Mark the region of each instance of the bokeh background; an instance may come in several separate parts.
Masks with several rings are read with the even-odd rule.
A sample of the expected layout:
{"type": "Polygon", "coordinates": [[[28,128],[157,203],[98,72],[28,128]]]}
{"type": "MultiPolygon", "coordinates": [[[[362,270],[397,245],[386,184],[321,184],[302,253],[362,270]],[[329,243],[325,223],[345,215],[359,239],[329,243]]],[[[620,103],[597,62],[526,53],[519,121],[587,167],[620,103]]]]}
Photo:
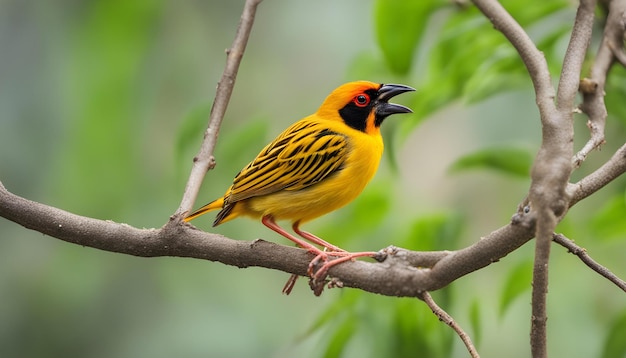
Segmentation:
{"type": "MultiPolygon", "coordinates": [[[[540,142],[540,127],[532,87],[515,52],[475,9],[442,1],[265,1],[261,3],[216,150],[217,167],[207,175],[197,207],[222,194],[238,170],[287,125],[314,111],[329,92],[343,82],[360,79],[408,84],[419,90],[394,100],[414,108],[415,115],[391,117],[385,124],[386,154],[377,176],[359,199],[345,208],[306,225],[306,229],[348,250],[377,250],[391,244],[417,250],[459,250],[506,223],[529,188],[528,168],[540,142]]],[[[148,228],[162,226],[177,208],[193,158],[198,149],[210,107],[244,1],[92,0],[0,0],[0,179],[10,192],[78,214],[148,228]]],[[[382,297],[347,289],[329,290],[315,298],[302,279],[289,297],[280,293],[288,274],[259,268],[240,269],[216,263],[177,258],[139,258],[71,245],[0,219],[0,357],[377,357],[384,356],[463,357],[467,354],[459,339],[418,300],[382,297]]],[[[484,357],[529,357],[530,293],[533,241],[505,258],[434,293],[436,300],[467,329],[484,357]]],[[[619,342],[626,334],[626,295],[556,245],[551,259],[549,305],[549,351],[556,357],[623,357],[626,350],[619,342]]],[[[625,180],[619,180],[575,207],[559,228],[622,278],[626,277],[625,180]]],[[[546,54],[556,79],[575,10],[569,2],[503,1],[546,54]]],[[[607,144],[575,173],[575,180],[602,164],[624,141],[624,70],[616,67],[608,91],[609,117],[607,144]]],[[[194,225],[245,241],[260,238],[290,244],[255,221],[243,219],[212,229],[212,214],[194,221],[194,225]]],[[[585,118],[577,118],[576,147],[586,140],[585,118]]],[[[601,27],[596,28],[592,50],[596,49],[601,27]]]]}

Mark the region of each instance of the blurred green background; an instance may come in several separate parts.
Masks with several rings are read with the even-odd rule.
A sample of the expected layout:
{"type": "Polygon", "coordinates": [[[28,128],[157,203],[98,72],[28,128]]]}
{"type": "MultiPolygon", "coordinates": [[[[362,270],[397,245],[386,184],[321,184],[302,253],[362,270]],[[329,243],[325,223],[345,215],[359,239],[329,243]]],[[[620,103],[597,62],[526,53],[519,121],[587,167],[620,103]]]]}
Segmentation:
{"type": "MultiPolygon", "coordinates": [[[[287,125],[314,111],[329,92],[343,82],[360,79],[408,84],[419,90],[396,99],[414,109],[415,115],[392,117],[385,123],[386,155],[375,179],[357,201],[304,227],[347,250],[377,250],[391,244],[417,250],[453,250],[467,246],[506,223],[529,188],[528,168],[540,141],[540,127],[531,84],[513,49],[475,9],[441,1],[265,1],[261,3],[216,150],[217,168],[208,174],[197,207],[222,194],[238,170],[287,125]]],[[[214,93],[243,7],[243,1],[91,0],[0,0],[0,180],[13,193],[85,216],[122,222],[138,227],[160,227],[177,208],[193,158],[198,149],[214,93]]],[[[329,290],[315,298],[302,279],[289,297],[280,293],[288,274],[257,268],[239,269],[216,263],[176,258],[137,258],[71,245],[0,219],[0,357],[14,357],[464,357],[468,355],[458,338],[418,300],[383,297],[348,289],[329,290]]],[[[530,285],[533,246],[531,242],[497,263],[461,279],[433,296],[469,332],[483,357],[529,357],[530,285]]],[[[549,350],[552,355],[566,357],[625,357],[626,301],[624,293],[585,267],[577,258],[555,245],[551,259],[549,305],[549,350]]],[[[625,182],[622,178],[575,207],[558,228],[621,277],[626,277],[626,219],[625,182]]],[[[575,10],[568,2],[502,1],[545,53],[556,79],[575,10]]],[[[576,180],[600,165],[624,142],[626,78],[624,69],[615,68],[607,89],[609,112],[607,143],[574,174],[576,180]]],[[[244,219],[211,229],[212,214],[193,222],[199,227],[242,240],[261,238],[289,244],[256,221],[244,219]]],[[[588,139],[584,116],[576,122],[577,149],[588,139]]],[[[595,51],[601,30],[598,26],[591,49],[595,51]]]]}

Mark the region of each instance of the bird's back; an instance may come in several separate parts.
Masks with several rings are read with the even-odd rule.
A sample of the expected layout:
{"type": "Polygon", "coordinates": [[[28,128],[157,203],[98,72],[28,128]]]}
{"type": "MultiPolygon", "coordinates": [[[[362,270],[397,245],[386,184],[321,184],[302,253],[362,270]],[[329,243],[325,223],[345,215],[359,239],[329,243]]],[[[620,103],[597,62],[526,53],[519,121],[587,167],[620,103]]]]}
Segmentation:
{"type": "Polygon", "coordinates": [[[369,134],[353,129],[338,121],[324,119],[314,114],[294,124],[285,130],[236,176],[231,187],[224,196],[224,207],[215,220],[216,225],[242,215],[257,217],[272,215],[276,220],[286,219],[301,223],[318,217],[345,205],[357,197],[376,172],[383,150],[382,138],[379,133],[369,134]]]}

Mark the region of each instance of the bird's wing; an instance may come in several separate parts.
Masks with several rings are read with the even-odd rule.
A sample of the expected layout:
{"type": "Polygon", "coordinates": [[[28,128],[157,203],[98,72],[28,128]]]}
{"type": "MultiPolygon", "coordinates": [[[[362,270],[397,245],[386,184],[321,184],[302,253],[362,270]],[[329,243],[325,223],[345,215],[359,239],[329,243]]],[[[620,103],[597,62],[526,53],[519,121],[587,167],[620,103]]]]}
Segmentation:
{"type": "Polygon", "coordinates": [[[316,122],[303,120],[294,124],[261,151],[262,152],[236,176],[230,189],[225,198],[226,203],[232,203],[252,197],[270,194],[282,190],[300,190],[319,182],[323,180],[336,171],[340,170],[347,156],[348,144],[346,135],[335,132],[316,122]]]}

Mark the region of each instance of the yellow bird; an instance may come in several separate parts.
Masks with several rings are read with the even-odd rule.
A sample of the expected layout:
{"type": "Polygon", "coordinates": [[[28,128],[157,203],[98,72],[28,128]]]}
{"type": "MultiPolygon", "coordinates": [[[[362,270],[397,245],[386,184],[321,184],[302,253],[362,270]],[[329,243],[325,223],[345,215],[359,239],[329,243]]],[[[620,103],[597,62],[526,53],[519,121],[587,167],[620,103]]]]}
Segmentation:
{"type": "MultiPolygon", "coordinates": [[[[315,113],[291,125],[269,144],[247,165],[236,175],[231,186],[223,196],[202,207],[185,218],[187,222],[209,211],[220,209],[213,224],[215,226],[241,216],[259,217],[264,225],[317,256],[309,265],[309,274],[315,279],[323,278],[330,267],[357,257],[374,256],[375,252],[349,253],[305,231],[300,230],[301,224],[342,207],[356,198],[375,174],[383,152],[383,142],[379,127],[387,116],[398,113],[412,113],[410,109],[401,105],[388,103],[389,99],[404,92],[415,91],[411,87],[395,84],[380,84],[367,81],[357,81],[344,84],[332,91],[315,113]],[[291,220],[293,229],[303,240],[289,233],[277,224],[275,220],[291,220]],[[313,274],[314,267],[321,259],[325,264],[313,274]],[[325,247],[324,251],[306,241],[325,247]],[[341,257],[330,261],[329,256],[341,257]]],[[[289,293],[297,277],[293,275],[282,292],[289,293]]]]}

